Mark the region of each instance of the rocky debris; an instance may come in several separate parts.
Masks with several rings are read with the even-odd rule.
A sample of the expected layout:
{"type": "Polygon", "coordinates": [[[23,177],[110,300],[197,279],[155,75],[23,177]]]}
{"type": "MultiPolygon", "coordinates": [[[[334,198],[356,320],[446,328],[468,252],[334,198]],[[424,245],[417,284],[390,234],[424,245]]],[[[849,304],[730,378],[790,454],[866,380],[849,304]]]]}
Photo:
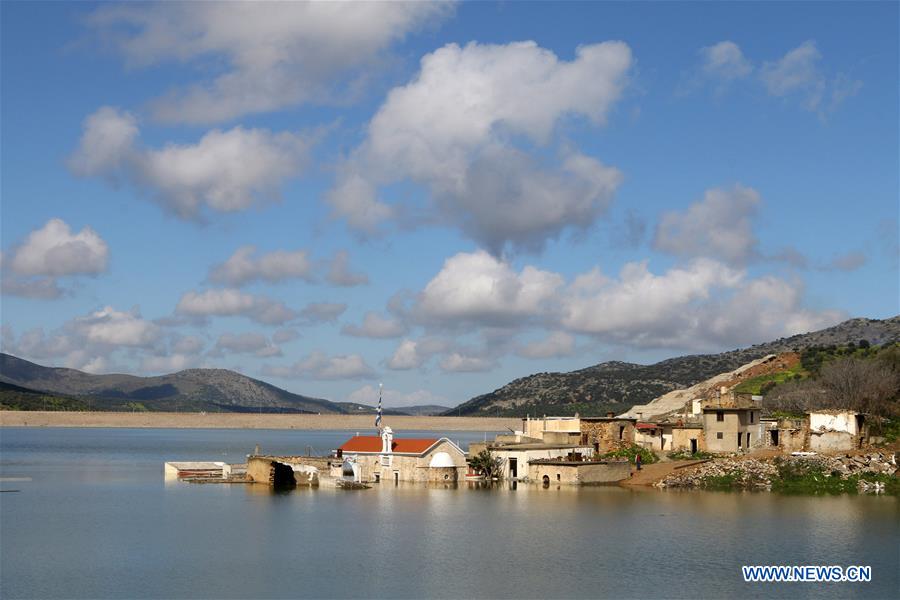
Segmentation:
{"type": "MultiPolygon", "coordinates": [[[[790,456],[781,456],[765,459],[743,458],[718,458],[693,469],[673,473],[653,485],[662,488],[707,488],[711,482],[726,481],[731,477],[730,486],[743,489],[771,489],[772,482],[780,476],[780,470],[797,473],[818,472],[836,474],[845,480],[855,475],[870,473],[898,476],[898,453],[876,451],[863,454],[790,456]]],[[[859,492],[878,493],[884,490],[884,484],[860,479],[858,483],[859,492]]]]}
{"type": "Polygon", "coordinates": [[[742,459],[725,458],[709,461],[694,469],[687,469],[683,472],[675,472],[653,485],[657,487],[667,487],[695,488],[705,487],[711,478],[719,478],[734,477],[733,486],[748,489],[768,489],[771,484],[771,479],[777,476],[778,470],[772,462],[754,459],[742,459]]]}

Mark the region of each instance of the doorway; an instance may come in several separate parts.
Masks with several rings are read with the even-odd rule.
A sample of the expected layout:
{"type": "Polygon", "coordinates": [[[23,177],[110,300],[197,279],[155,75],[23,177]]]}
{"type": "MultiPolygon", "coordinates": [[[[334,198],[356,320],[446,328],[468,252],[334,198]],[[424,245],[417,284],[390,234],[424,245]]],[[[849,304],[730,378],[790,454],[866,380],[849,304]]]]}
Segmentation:
{"type": "Polygon", "coordinates": [[[292,467],[286,464],[276,462],[272,462],[271,479],[274,488],[283,489],[296,487],[296,481],[294,477],[294,473],[292,467]]]}
{"type": "Polygon", "coordinates": [[[517,458],[509,458],[509,472],[511,478],[516,479],[517,477],[517,458]]]}
{"type": "Polygon", "coordinates": [[[775,447],[779,447],[779,431],[774,429],[770,431],[770,440],[771,446],[775,447]]]}
{"type": "Polygon", "coordinates": [[[698,446],[697,439],[693,438],[691,439],[690,440],[690,451],[692,455],[697,453],[698,449],[698,446]]]}

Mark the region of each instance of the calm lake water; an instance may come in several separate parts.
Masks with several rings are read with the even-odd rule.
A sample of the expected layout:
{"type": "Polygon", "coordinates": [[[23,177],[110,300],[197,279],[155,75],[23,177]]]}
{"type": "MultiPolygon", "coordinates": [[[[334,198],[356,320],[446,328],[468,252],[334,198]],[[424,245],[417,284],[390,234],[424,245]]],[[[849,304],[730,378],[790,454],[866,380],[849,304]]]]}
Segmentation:
{"type": "MultiPolygon", "coordinates": [[[[0,598],[84,598],[344,598],[486,597],[491,598],[657,597],[698,598],[763,597],[900,598],[900,501],[887,497],[789,497],[766,493],[635,491],[615,487],[544,489],[528,486],[481,489],[385,485],[362,491],[340,491],[326,488],[274,493],[264,486],[165,484],[162,464],[168,460],[220,460],[237,463],[259,443],[266,454],[324,452],[340,444],[354,432],[228,430],[26,429],[0,428],[0,489],[20,491],[0,493],[0,598]],[[788,584],[743,583],[739,569],[744,564],[872,565],[872,583],[788,584]]],[[[452,432],[447,436],[464,444],[484,438],[484,433],[452,432]]],[[[431,437],[433,432],[402,432],[407,436],[431,437]]]]}

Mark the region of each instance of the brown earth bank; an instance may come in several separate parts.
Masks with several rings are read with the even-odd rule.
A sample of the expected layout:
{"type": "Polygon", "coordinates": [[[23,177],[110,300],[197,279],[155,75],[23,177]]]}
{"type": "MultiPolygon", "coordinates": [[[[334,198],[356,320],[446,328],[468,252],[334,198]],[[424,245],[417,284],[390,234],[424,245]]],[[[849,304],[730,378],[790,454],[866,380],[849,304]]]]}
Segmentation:
{"type": "Polygon", "coordinates": [[[639,471],[632,465],[630,478],[620,481],[619,485],[628,487],[631,486],[652,486],[660,480],[681,469],[689,469],[694,466],[708,461],[704,460],[687,460],[675,461],[671,460],[667,461],[643,465],[641,470],[639,471]]]}
{"type": "MultiPolygon", "coordinates": [[[[98,427],[121,428],[175,428],[274,429],[325,430],[374,430],[374,415],[310,415],[226,413],[171,413],[161,412],[145,413],[102,412],[17,411],[0,411],[0,427],[98,427]]],[[[520,429],[522,424],[519,418],[384,416],[382,424],[392,427],[401,437],[404,430],[454,431],[505,431],[509,428],[520,429]]]]}

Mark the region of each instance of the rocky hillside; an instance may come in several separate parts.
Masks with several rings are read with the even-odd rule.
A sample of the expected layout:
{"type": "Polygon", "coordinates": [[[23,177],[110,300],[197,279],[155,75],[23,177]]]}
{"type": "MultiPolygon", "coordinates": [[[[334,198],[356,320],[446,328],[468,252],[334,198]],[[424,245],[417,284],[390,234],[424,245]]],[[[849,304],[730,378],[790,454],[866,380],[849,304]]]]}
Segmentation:
{"type": "Polygon", "coordinates": [[[583,415],[601,415],[608,411],[621,412],[636,404],[643,404],[670,391],[688,387],[721,373],[727,372],[766,355],[794,351],[815,346],[841,345],[866,340],[873,345],[900,341],[900,315],[886,320],[852,319],[829,328],[717,354],[683,356],[648,365],[619,362],[607,362],[569,373],[541,373],[517,379],[494,391],[471,399],[446,414],[469,416],[523,416],[527,414],[571,415],[577,412],[583,415]]]}
{"type": "Polygon", "coordinates": [[[78,398],[94,410],[151,410],[155,411],[272,412],[342,414],[346,412],[344,408],[330,401],[294,394],[264,382],[225,369],[190,369],[167,375],[152,377],[142,377],[120,374],[95,375],[72,369],[46,367],[6,354],[0,354],[0,382],[26,389],[78,398]]]}

